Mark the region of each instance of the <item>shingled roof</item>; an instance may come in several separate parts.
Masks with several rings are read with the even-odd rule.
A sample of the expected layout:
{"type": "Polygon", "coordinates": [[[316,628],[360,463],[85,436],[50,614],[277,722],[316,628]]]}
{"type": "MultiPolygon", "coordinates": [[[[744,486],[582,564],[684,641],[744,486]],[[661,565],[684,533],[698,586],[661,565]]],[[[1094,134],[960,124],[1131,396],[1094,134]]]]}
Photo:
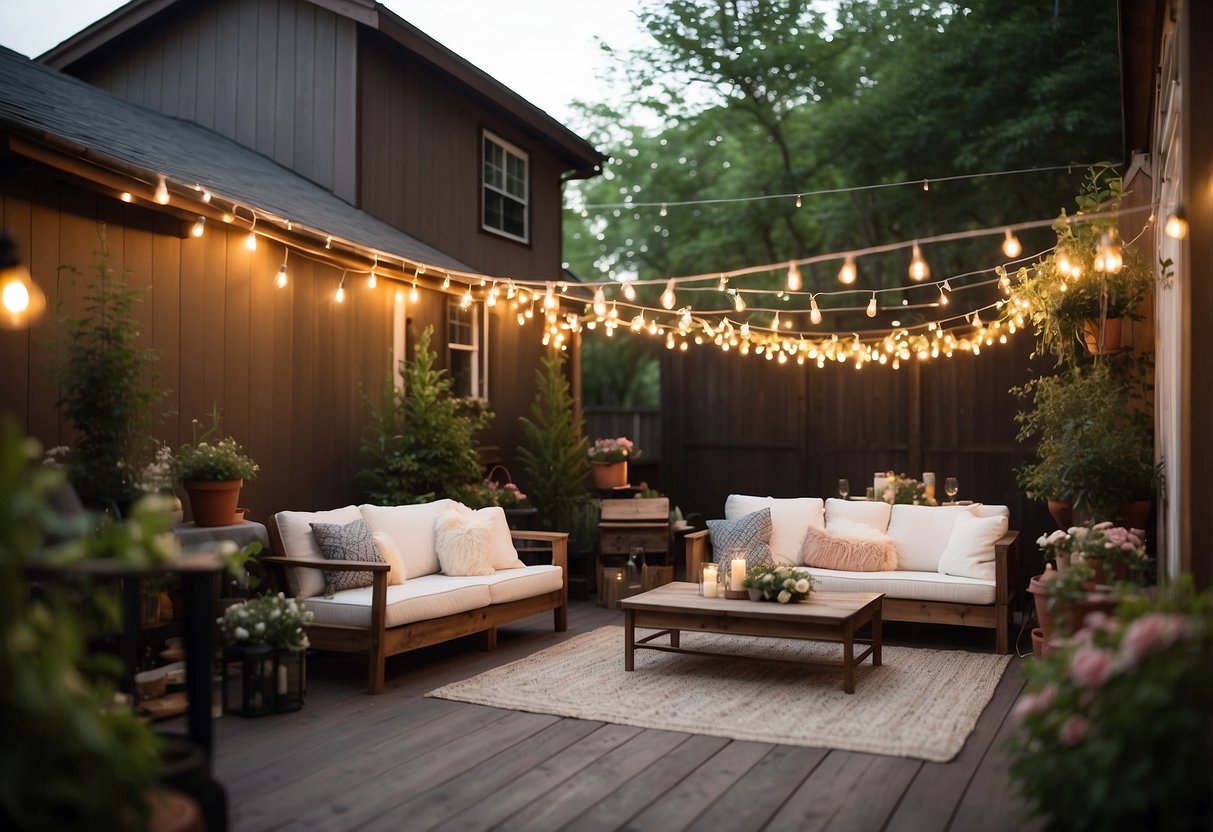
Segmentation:
{"type": "Polygon", "coordinates": [[[471,267],[339,199],[334,194],[248,148],[203,127],[140,107],[0,46],[0,129],[46,144],[104,168],[110,159],[143,173],[152,184],[160,173],[185,184],[198,184],[226,200],[289,220],[322,233],[411,261],[462,271],[474,271],[471,267]]]}

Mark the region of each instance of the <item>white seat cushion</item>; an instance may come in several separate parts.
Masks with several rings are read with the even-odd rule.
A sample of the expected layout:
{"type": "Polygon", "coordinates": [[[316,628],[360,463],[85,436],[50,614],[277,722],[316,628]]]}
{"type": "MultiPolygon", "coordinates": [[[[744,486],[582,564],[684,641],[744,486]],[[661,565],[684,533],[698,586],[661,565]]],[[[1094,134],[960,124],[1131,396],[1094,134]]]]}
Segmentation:
{"type": "Polygon", "coordinates": [[[901,504],[893,506],[887,532],[898,548],[898,569],[937,572],[940,557],[949,542],[956,519],[962,514],[972,514],[974,506],[920,506],[901,504]]]}
{"type": "Polygon", "coordinates": [[[809,526],[820,529],[825,528],[824,503],[820,498],[779,498],[751,496],[734,494],[727,497],[725,505],[725,520],[735,520],[767,507],[771,511],[772,529],[769,544],[773,558],[778,562],[793,564],[801,563],[800,554],[809,526]]]}
{"type": "MultiPolygon", "coordinates": [[[[311,522],[345,525],[362,518],[358,508],[351,505],[333,510],[312,512],[284,511],[278,512],[274,517],[282,542],[283,552],[275,553],[286,558],[324,561],[312,532],[311,522]]],[[[325,588],[325,579],[322,571],[314,569],[286,569],[286,577],[289,591],[292,597],[309,597],[322,594],[325,588]]]]}
{"type": "MultiPolygon", "coordinates": [[[[431,619],[488,606],[491,602],[489,586],[473,582],[484,578],[469,578],[438,575],[427,575],[415,578],[410,577],[403,585],[387,586],[386,627],[390,628],[418,621],[431,619]]],[[[371,621],[372,587],[340,591],[330,598],[320,596],[307,599],[305,607],[314,613],[314,623],[369,628],[371,621]]]]}
{"type": "Polygon", "coordinates": [[[455,502],[444,499],[425,504],[390,506],[359,505],[358,509],[373,533],[382,533],[390,538],[400,553],[405,566],[406,578],[410,581],[415,578],[439,572],[439,564],[435,549],[435,520],[439,511],[455,502]]]}
{"type": "Polygon", "coordinates": [[[993,604],[996,596],[995,582],[930,572],[900,570],[877,572],[854,572],[830,570],[810,567],[801,567],[818,579],[814,589],[826,591],[883,592],[888,598],[974,604],[993,604]]]}
{"type": "Polygon", "coordinates": [[[891,505],[882,501],[848,500],[830,498],[825,501],[825,515],[826,529],[832,531],[830,525],[836,518],[866,525],[881,533],[886,533],[889,524],[891,505]]]}
{"type": "Polygon", "coordinates": [[[560,567],[547,564],[540,564],[498,571],[491,575],[470,577],[463,580],[487,586],[489,590],[491,604],[500,604],[561,590],[563,583],[563,572],[560,567]]]}

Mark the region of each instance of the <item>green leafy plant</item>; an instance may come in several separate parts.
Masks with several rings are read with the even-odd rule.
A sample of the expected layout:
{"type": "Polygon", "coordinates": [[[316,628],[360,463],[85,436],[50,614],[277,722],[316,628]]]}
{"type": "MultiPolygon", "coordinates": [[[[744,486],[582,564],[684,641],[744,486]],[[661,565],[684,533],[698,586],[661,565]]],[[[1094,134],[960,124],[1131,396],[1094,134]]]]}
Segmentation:
{"type": "MultiPolygon", "coordinates": [[[[153,366],[158,358],[158,351],[140,344],[140,325],[133,311],[142,300],[142,290],[125,283],[125,273],[114,269],[103,223],[98,226],[99,249],[83,293],[84,313],[78,316],[62,317],[60,354],[56,374],[59,407],[78,433],[66,463],[68,477],[84,505],[121,511],[138,493],[136,479],[155,417],[154,408],[167,394],[167,390],[154,386],[153,366]]],[[[74,267],[64,267],[78,275],[74,267]]]]}
{"type": "Polygon", "coordinates": [[[1027,662],[1028,688],[1014,709],[1022,728],[1012,740],[1012,775],[1047,830],[1213,829],[1213,790],[1209,786],[1208,740],[1213,731],[1213,594],[1196,594],[1186,577],[1152,600],[1143,596],[1121,602],[1113,619],[1105,617],[1044,660],[1027,662]]]}
{"type": "Polygon", "coordinates": [[[211,425],[199,434],[200,422],[193,419],[193,441],[182,445],[176,455],[175,465],[177,476],[182,482],[195,481],[223,482],[237,480],[254,480],[260,467],[248,456],[232,437],[222,437],[220,410],[214,408],[211,415],[211,425]]]}
{"type": "Polygon", "coordinates": [[[435,368],[436,354],[430,347],[433,329],[427,326],[417,341],[413,360],[404,363],[401,369],[405,389],[398,392],[388,374],[378,403],[369,402],[371,419],[361,447],[369,463],[358,476],[371,501],[385,505],[428,502],[440,497],[452,497],[464,492],[469,484],[480,481],[481,469],[474,438],[491,420],[491,412],[483,409],[468,412],[461,401],[452,395],[452,383],[445,370],[435,368]]]}
{"type": "Polygon", "coordinates": [[[491,479],[486,479],[479,483],[475,483],[465,487],[456,493],[453,498],[472,508],[498,506],[505,509],[529,508],[527,495],[521,492],[516,484],[512,482],[501,484],[491,479]]]}
{"type": "Polygon", "coordinates": [[[0,705],[6,720],[0,743],[0,828],[80,830],[137,828],[147,813],[146,792],[156,784],[160,768],[160,744],[155,734],[126,707],[115,705],[114,688],[121,666],[115,657],[86,649],[90,639],[116,631],[121,620],[114,595],[71,575],[71,566],[102,557],[126,565],[155,564],[176,553],[175,539],[168,531],[163,497],[147,497],[135,503],[129,520],[115,521],[84,513],[64,513],[58,509],[68,482],[62,469],[35,464],[41,451],[33,439],[23,439],[15,421],[0,419],[0,680],[0,705]],[[30,574],[36,570],[41,579],[34,585],[30,574]]]}
{"type": "Polygon", "coordinates": [[[781,603],[790,603],[802,601],[809,595],[816,583],[816,579],[807,571],[788,566],[761,564],[748,569],[743,586],[759,590],[763,600],[781,603]]]}
{"type": "Polygon", "coordinates": [[[309,645],[306,630],[314,618],[314,613],[307,609],[294,598],[286,598],[282,592],[276,594],[268,593],[260,597],[229,606],[217,621],[224,644],[268,644],[276,648],[297,652],[306,649],[309,645]]]}
{"type": "MultiPolygon", "coordinates": [[[[589,472],[589,462],[583,420],[576,414],[569,385],[562,372],[564,361],[562,354],[545,357],[535,373],[537,391],[531,407],[531,418],[520,417],[525,439],[517,454],[527,477],[528,493],[540,511],[543,525],[550,530],[568,531],[572,536],[590,510],[585,485],[589,472]]],[[[570,539],[575,551],[586,542],[570,539]]],[[[578,536],[586,536],[583,529],[578,536]]]]}
{"type": "Polygon", "coordinates": [[[936,505],[936,501],[932,498],[928,497],[925,485],[903,473],[895,475],[889,471],[884,488],[877,498],[891,504],[936,505]]]}

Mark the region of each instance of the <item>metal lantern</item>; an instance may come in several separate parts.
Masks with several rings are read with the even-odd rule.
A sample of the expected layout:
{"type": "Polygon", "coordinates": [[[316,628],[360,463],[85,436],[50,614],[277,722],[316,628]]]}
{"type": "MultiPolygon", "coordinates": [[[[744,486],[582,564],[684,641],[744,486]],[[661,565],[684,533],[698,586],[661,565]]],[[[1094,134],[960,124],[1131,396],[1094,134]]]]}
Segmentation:
{"type": "Polygon", "coordinates": [[[274,652],[274,669],[275,687],[274,710],[279,713],[295,711],[303,707],[306,688],[306,650],[295,652],[283,649],[279,649],[274,652]]]}
{"type": "Polygon", "coordinates": [[[275,711],[277,680],[275,649],[267,644],[234,644],[224,650],[223,709],[225,713],[246,717],[253,717],[271,714],[275,711]]]}

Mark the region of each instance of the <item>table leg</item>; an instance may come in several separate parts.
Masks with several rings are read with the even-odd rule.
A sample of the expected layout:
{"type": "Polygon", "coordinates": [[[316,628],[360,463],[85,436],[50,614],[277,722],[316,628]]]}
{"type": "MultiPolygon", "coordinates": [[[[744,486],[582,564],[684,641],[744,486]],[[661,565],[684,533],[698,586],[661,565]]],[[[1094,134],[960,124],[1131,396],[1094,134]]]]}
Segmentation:
{"type": "Polygon", "coordinates": [[[878,607],[872,622],[872,663],[874,667],[881,666],[882,660],[882,655],[881,651],[882,645],[882,611],[878,607]]]}
{"type": "Polygon", "coordinates": [[[854,628],[849,622],[843,633],[843,648],[844,654],[843,659],[844,675],[843,688],[846,693],[853,694],[855,689],[854,635],[854,628]]]}
{"type": "Polygon", "coordinates": [[[678,648],[680,647],[680,636],[681,630],[673,629],[669,631],[671,647],[678,648]]]}
{"type": "Polygon", "coordinates": [[[625,611],[625,671],[634,671],[635,630],[635,611],[630,609],[625,611]]]}

